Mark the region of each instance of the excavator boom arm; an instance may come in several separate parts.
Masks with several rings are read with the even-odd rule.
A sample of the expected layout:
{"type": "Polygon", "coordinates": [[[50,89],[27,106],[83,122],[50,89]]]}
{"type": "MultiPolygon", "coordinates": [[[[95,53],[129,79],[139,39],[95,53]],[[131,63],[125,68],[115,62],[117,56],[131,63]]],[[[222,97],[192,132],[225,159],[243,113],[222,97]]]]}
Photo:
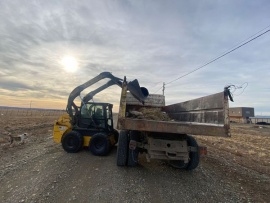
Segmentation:
{"type": "MultiPolygon", "coordinates": [[[[67,112],[72,119],[72,122],[74,122],[74,117],[72,107],[74,108],[76,112],[78,111],[78,107],[76,106],[74,102],[75,98],[79,96],[82,91],[92,85],[105,78],[109,78],[110,80],[105,84],[95,90],[88,93],[83,99],[83,103],[85,103],[92,99],[94,95],[95,95],[99,92],[115,84],[122,88],[123,79],[118,78],[114,76],[109,72],[102,72],[97,76],[93,78],[81,85],[75,88],[70,94],[68,99],[67,108],[67,112]]],[[[127,85],[129,90],[133,96],[143,103],[146,98],[148,95],[148,91],[146,88],[140,87],[138,82],[136,79],[133,81],[128,83],[127,85]]]]}

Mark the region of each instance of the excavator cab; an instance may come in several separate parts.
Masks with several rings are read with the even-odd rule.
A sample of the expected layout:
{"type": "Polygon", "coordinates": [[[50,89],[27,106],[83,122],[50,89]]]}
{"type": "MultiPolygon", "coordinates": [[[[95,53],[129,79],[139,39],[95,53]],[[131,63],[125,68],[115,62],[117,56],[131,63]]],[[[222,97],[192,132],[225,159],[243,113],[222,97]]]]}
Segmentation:
{"type": "Polygon", "coordinates": [[[91,129],[95,129],[97,128],[102,129],[107,132],[113,131],[113,118],[112,109],[113,105],[108,103],[94,103],[88,102],[90,103],[83,103],[79,112],[78,121],[78,127],[81,128],[91,129]]]}

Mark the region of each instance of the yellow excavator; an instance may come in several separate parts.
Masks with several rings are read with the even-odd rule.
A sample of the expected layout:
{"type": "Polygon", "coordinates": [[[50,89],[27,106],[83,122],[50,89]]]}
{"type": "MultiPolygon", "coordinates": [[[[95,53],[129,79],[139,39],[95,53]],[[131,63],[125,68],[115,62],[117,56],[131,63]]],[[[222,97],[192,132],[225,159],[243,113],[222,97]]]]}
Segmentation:
{"type": "MultiPolygon", "coordinates": [[[[53,138],[56,143],[61,143],[64,150],[69,153],[75,153],[79,151],[84,147],[89,148],[93,155],[102,156],[107,155],[110,151],[113,145],[117,144],[118,138],[118,131],[114,129],[113,124],[112,104],[108,103],[101,103],[89,102],[97,93],[113,85],[117,85],[122,88],[123,81],[126,81],[126,78],[122,79],[118,78],[107,72],[102,72],[97,76],[74,89],[69,96],[66,109],[67,113],[59,117],[57,121],[54,122],[53,138]],[[83,90],[105,78],[111,79],[105,84],[85,95],[81,100],[81,105],[77,106],[74,101],[80,94],[83,90]]],[[[149,94],[147,89],[140,86],[137,79],[127,83],[127,87],[130,93],[142,104],[149,94]]]]}

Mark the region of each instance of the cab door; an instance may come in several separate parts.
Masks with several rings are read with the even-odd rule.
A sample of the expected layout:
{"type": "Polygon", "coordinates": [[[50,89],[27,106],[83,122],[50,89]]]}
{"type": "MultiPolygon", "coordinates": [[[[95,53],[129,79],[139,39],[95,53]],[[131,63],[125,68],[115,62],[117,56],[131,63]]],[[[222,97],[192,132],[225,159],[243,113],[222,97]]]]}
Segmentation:
{"type": "Polygon", "coordinates": [[[106,107],[106,117],[107,123],[106,121],[109,130],[112,131],[114,129],[113,124],[113,119],[112,108],[112,104],[108,104],[106,107]]]}

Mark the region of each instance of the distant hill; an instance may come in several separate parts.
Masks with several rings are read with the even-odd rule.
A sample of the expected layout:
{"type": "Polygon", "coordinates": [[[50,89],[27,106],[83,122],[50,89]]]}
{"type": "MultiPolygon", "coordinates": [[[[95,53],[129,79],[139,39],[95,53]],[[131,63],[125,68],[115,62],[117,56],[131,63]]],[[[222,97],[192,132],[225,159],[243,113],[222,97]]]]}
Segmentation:
{"type": "Polygon", "coordinates": [[[270,119],[270,116],[261,116],[257,115],[253,118],[266,118],[270,119]]]}
{"type": "MultiPolygon", "coordinates": [[[[20,109],[29,110],[30,108],[18,107],[14,107],[4,106],[0,106],[0,109],[20,109]]],[[[47,111],[45,110],[52,111],[66,111],[64,109],[60,110],[62,109],[53,109],[39,108],[31,108],[33,110],[38,110],[47,111]]]]}

